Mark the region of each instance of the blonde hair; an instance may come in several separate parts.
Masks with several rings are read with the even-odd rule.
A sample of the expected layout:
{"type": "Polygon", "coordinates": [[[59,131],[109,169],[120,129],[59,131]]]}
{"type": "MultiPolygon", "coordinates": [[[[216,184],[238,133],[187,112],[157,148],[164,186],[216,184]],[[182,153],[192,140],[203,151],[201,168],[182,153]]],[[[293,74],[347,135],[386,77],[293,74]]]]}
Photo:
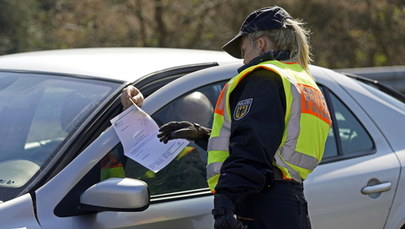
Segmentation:
{"type": "Polygon", "coordinates": [[[309,38],[310,31],[304,27],[304,23],[298,20],[294,19],[286,19],[285,24],[286,28],[270,30],[271,31],[258,31],[248,35],[249,40],[253,42],[257,38],[264,36],[268,37],[272,41],[276,48],[276,50],[288,50],[291,52],[290,57],[291,60],[296,61],[305,69],[308,70],[308,66],[312,60],[311,55],[310,49],[309,38]]]}

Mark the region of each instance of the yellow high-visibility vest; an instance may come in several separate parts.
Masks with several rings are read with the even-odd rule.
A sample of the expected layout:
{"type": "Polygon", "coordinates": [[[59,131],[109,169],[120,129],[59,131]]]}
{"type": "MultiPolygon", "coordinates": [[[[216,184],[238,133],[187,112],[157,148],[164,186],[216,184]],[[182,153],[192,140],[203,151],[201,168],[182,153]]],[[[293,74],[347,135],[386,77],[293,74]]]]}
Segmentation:
{"type": "Polygon", "coordinates": [[[323,95],[312,77],[297,63],[283,63],[275,60],[271,60],[245,69],[227,83],[224,87],[218,99],[214,113],[214,119],[211,133],[208,145],[207,178],[208,184],[212,192],[215,192],[215,188],[218,182],[222,165],[225,160],[229,155],[229,145],[231,130],[231,123],[232,121],[229,98],[231,93],[243,78],[251,72],[257,69],[262,68],[272,71],[280,75],[283,84],[286,100],[285,127],[282,138],[282,142],[279,146],[274,158],[273,163],[282,172],[283,178],[301,182],[311,173],[321,160],[323,155],[325,144],[331,125],[331,118],[323,95]]]}

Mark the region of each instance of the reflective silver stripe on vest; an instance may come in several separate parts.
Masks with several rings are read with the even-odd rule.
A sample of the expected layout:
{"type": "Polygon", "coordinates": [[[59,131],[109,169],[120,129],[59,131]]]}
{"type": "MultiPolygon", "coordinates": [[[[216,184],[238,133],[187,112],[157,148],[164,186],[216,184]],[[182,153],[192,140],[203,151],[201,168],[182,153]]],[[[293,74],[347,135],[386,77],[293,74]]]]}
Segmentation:
{"type": "MultiPolygon", "coordinates": [[[[229,150],[230,129],[226,124],[226,120],[223,125],[224,128],[222,129],[221,130],[220,136],[210,138],[207,147],[208,151],[224,151],[228,152],[229,150]]],[[[208,164],[206,169],[207,171],[207,179],[208,179],[220,173],[220,169],[221,169],[223,163],[221,162],[214,162],[209,164],[208,164]]]]}
{"type": "Polygon", "coordinates": [[[214,162],[207,165],[207,179],[208,179],[220,173],[221,168],[223,163],[221,162],[214,162]]]}
{"type": "Polygon", "coordinates": [[[287,128],[287,134],[285,144],[280,148],[275,156],[276,162],[278,165],[288,169],[289,173],[294,180],[298,182],[303,182],[298,172],[293,169],[284,162],[283,159],[290,163],[290,161],[285,158],[284,154],[291,156],[292,153],[294,155],[300,129],[300,119],[301,115],[300,111],[301,105],[301,95],[298,90],[298,87],[294,79],[286,74],[285,76],[289,79],[290,83],[290,89],[292,94],[291,115],[288,121],[287,128]],[[281,160],[280,155],[282,158],[281,160]]]}
{"type": "MultiPolygon", "coordinates": [[[[228,118],[224,117],[224,122],[222,128],[218,137],[211,137],[209,140],[207,148],[207,151],[229,151],[229,142],[231,131],[230,127],[231,123],[232,122],[228,121],[228,118]]],[[[225,114],[223,115],[226,115],[226,112],[224,112],[225,114]]]]}
{"type": "Polygon", "coordinates": [[[298,182],[301,183],[303,182],[299,173],[290,167],[282,160],[280,156],[279,151],[275,154],[275,158],[276,164],[282,167],[287,168],[287,169],[289,173],[293,179],[293,180],[298,182]]]}
{"type": "Polygon", "coordinates": [[[296,166],[310,170],[314,170],[317,165],[319,164],[318,160],[314,157],[295,151],[283,148],[279,150],[281,150],[281,154],[284,160],[291,164],[295,165],[296,166]]]}
{"type": "MultiPolygon", "coordinates": [[[[223,117],[224,121],[222,127],[220,131],[219,136],[215,137],[210,137],[209,140],[208,144],[207,149],[208,152],[213,151],[224,151],[229,152],[229,142],[231,131],[231,121],[229,118],[228,112],[226,107],[223,107],[224,113],[223,117]]],[[[223,163],[221,162],[215,162],[208,164],[206,169],[207,171],[207,179],[208,179],[220,173],[221,168],[223,163]]],[[[226,96],[226,94],[228,90],[228,88],[227,88],[222,99],[220,102],[219,106],[225,106],[226,96]]]]}
{"type": "Polygon", "coordinates": [[[303,182],[298,172],[293,169],[284,162],[286,162],[305,169],[309,170],[313,170],[319,163],[316,158],[299,152],[295,151],[300,129],[301,105],[301,94],[298,90],[298,87],[293,79],[287,75],[286,76],[291,83],[291,87],[290,87],[293,99],[291,106],[291,115],[287,125],[287,134],[285,143],[279,150],[275,157],[278,165],[288,169],[289,172],[293,179],[298,182],[303,182]],[[282,158],[281,160],[280,155],[282,158]]]}
{"type": "Polygon", "coordinates": [[[208,145],[207,147],[208,151],[229,151],[229,137],[217,136],[219,137],[213,137],[209,139],[208,145]]]}

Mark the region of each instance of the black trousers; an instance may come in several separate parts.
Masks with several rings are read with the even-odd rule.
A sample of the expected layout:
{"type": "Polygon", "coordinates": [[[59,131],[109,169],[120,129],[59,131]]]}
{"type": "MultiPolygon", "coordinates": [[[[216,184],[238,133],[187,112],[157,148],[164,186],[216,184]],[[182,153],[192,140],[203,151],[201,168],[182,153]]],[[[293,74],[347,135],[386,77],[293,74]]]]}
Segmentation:
{"type": "Polygon", "coordinates": [[[303,192],[303,186],[300,184],[282,181],[275,181],[273,187],[270,188],[256,195],[246,198],[237,208],[237,214],[240,220],[250,229],[310,229],[311,227],[308,211],[308,207],[303,192]]]}

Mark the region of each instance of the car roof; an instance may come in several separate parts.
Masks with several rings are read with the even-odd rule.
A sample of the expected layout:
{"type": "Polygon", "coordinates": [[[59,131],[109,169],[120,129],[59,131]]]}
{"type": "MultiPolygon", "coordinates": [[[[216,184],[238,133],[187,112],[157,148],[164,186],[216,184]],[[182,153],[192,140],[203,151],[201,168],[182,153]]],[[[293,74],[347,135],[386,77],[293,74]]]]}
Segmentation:
{"type": "Polygon", "coordinates": [[[50,72],[79,75],[94,76],[116,80],[132,82],[145,75],[165,69],[181,66],[209,63],[216,63],[221,64],[238,61],[225,52],[219,51],[198,50],[184,49],[158,48],[137,48],[92,48],[74,49],[56,50],[40,51],[6,55],[0,56],[0,69],[6,70],[31,71],[50,72]]]}

